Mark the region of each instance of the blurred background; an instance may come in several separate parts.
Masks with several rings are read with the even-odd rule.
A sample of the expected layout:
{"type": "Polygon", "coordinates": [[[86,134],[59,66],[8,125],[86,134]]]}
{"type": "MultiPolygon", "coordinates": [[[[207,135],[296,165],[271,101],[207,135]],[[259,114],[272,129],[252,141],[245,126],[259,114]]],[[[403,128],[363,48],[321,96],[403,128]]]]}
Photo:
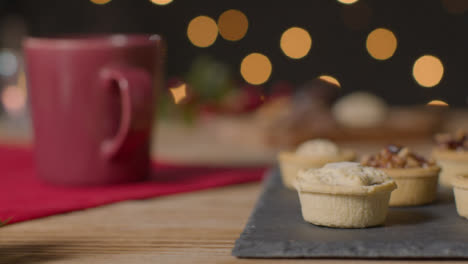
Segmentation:
{"type": "Polygon", "coordinates": [[[456,109],[466,107],[468,100],[468,76],[465,72],[468,67],[468,37],[463,33],[468,25],[468,1],[460,0],[371,1],[361,0],[272,1],[160,0],[2,0],[0,4],[0,94],[2,127],[12,128],[13,134],[29,133],[29,117],[27,109],[27,91],[20,40],[26,36],[50,36],[81,33],[160,33],[167,41],[166,82],[156,109],[162,119],[176,119],[192,126],[196,123],[206,124],[219,137],[228,141],[234,141],[259,142],[258,138],[266,139],[264,145],[278,147],[291,146],[309,137],[330,137],[336,140],[363,139],[390,129],[393,137],[429,135],[443,127],[445,108],[456,109]],[[363,117],[370,122],[353,121],[353,117],[342,113],[363,103],[368,106],[354,114],[373,112],[378,114],[363,117]],[[297,127],[305,123],[321,124],[306,129],[298,136],[297,127]],[[394,124],[399,130],[393,133],[394,124]],[[359,91],[358,96],[348,97],[359,91]],[[247,134],[252,140],[244,140],[247,134]]]}

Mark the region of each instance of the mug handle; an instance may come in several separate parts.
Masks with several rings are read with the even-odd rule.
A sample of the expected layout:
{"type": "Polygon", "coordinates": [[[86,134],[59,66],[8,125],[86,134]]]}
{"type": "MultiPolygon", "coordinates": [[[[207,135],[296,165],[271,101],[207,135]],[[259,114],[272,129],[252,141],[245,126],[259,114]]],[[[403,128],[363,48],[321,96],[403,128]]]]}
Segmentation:
{"type": "Polygon", "coordinates": [[[111,159],[123,153],[132,153],[134,149],[149,139],[151,129],[152,107],[153,92],[151,75],[146,71],[140,68],[124,66],[117,66],[115,67],[105,67],[100,73],[101,80],[104,82],[104,88],[108,89],[112,86],[112,82],[116,83],[120,93],[121,105],[121,115],[119,128],[114,138],[105,140],[101,145],[101,152],[106,158],[111,159]]]}

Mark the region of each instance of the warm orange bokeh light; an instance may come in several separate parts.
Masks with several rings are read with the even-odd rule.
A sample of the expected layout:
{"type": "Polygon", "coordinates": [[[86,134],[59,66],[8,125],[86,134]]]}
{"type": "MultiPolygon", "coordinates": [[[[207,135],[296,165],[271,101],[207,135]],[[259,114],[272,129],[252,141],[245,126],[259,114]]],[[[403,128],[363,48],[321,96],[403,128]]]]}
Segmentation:
{"type": "Polygon", "coordinates": [[[221,14],[218,20],[218,26],[220,35],[225,39],[231,41],[237,41],[241,39],[245,36],[248,29],[248,20],[245,14],[238,10],[233,9],[225,11],[221,14]]]}
{"type": "Polygon", "coordinates": [[[449,106],[449,104],[441,100],[433,100],[429,102],[426,104],[429,106],[449,106]]]}
{"type": "Polygon", "coordinates": [[[443,76],[444,72],[444,68],[442,62],[437,57],[430,55],[424,55],[417,59],[414,64],[413,69],[413,76],[416,81],[420,85],[424,87],[432,87],[438,84],[441,80],[443,76]]]}
{"type": "Polygon", "coordinates": [[[383,28],[377,28],[370,33],[367,38],[366,43],[366,47],[370,55],[375,59],[380,60],[384,60],[388,59],[393,56],[394,52],[396,51],[397,45],[397,40],[393,32],[387,29],[383,28]]]}
{"type": "Polygon", "coordinates": [[[150,0],[151,2],[157,5],[166,5],[172,2],[174,0],[150,0]]]}
{"type": "Polygon", "coordinates": [[[5,109],[8,113],[13,115],[16,114],[20,113],[25,107],[26,103],[26,92],[15,85],[7,85],[3,90],[1,96],[1,101],[5,109]]]}
{"type": "Polygon", "coordinates": [[[318,77],[320,79],[330,83],[337,86],[337,87],[341,87],[341,85],[339,81],[334,77],[327,75],[322,75],[318,77]]]}
{"type": "Polygon", "coordinates": [[[111,0],[90,0],[91,2],[95,4],[102,5],[109,3],[111,0]]]}
{"type": "Polygon", "coordinates": [[[359,0],[338,0],[338,2],[345,4],[352,4],[358,1],[359,0]]]}
{"type": "Polygon", "coordinates": [[[282,34],[280,42],[280,46],[285,55],[291,58],[295,59],[299,59],[307,55],[311,48],[312,44],[312,40],[310,35],[305,29],[297,27],[291,27],[282,34]]]}
{"type": "Polygon", "coordinates": [[[181,103],[187,96],[187,87],[185,83],[183,83],[178,86],[170,88],[169,89],[174,99],[174,102],[177,104],[181,103]]]}
{"type": "Polygon", "coordinates": [[[192,44],[198,47],[208,47],[212,45],[215,41],[217,37],[218,33],[218,28],[216,22],[212,18],[205,16],[199,16],[191,20],[187,28],[187,35],[189,39],[192,44]]]}
{"type": "Polygon", "coordinates": [[[269,59],[265,55],[258,53],[251,53],[242,60],[240,70],[241,74],[245,81],[251,84],[258,85],[263,83],[267,81],[271,75],[272,69],[272,65],[269,59]]]}

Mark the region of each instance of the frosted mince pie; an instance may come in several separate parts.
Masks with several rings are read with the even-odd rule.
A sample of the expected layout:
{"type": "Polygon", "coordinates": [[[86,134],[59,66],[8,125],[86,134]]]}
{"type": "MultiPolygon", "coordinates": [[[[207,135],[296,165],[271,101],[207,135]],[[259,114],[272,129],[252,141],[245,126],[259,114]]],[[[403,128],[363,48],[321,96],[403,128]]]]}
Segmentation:
{"type": "Polygon", "coordinates": [[[433,157],[442,168],[439,181],[443,186],[450,187],[452,186],[451,181],[458,175],[464,175],[468,174],[468,138],[466,132],[462,130],[460,130],[453,134],[438,134],[435,138],[437,145],[432,154],[433,157]]]}
{"type": "Polygon", "coordinates": [[[370,167],[366,167],[354,162],[339,162],[337,163],[330,163],[319,169],[312,169],[300,171],[295,183],[299,196],[303,217],[305,221],[318,225],[331,227],[348,228],[363,228],[383,224],[387,215],[389,201],[391,193],[396,187],[395,182],[383,171],[370,167]]]}
{"type": "Polygon", "coordinates": [[[453,188],[455,199],[457,211],[459,215],[465,218],[468,218],[468,176],[466,175],[460,176],[462,175],[458,175],[452,180],[453,188]]]}
{"type": "Polygon", "coordinates": [[[355,156],[354,152],[349,150],[340,150],[338,146],[329,140],[321,139],[315,139],[303,143],[297,148],[295,152],[283,152],[279,153],[278,157],[282,178],[283,184],[290,189],[294,189],[294,182],[300,170],[312,168],[319,168],[326,164],[331,162],[348,161],[354,160],[355,156]]]}
{"type": "Polygon", "coordinates": [[[358,91],[344,97],[337,101],[332,110],[334,116],[338,123],[346,127],[359,128],[367,128],[381,125],[387,118],[388,112],[388,108],[385,102],[380,98],[372,94],[358,91]]]}
{"type": "Polygon", "coordinates": [[[437,190],[438,177],[440,169],[433,160],[428,160],[423,157],[411,152],[409,148],[393,145],[389,145],[375,155],[364,157],[361,161],[361,165],[374,167],[380,169],[393,178],[398,186],[398,189],[393,192],[390,199],[390,206],[410,206],[426,204],[433,202],[436,198],[437,190]]]}

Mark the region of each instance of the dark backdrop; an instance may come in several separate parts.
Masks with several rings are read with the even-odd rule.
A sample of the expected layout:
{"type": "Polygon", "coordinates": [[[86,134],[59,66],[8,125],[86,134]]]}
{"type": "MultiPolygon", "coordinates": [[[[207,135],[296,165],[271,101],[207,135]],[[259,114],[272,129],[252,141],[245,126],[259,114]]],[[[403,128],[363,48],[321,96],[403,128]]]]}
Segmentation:
{"type": "Polygon", "coordinates": [[[288,80],[297,85],[324,72],[340,79],[344,94],[356,90],[369,90],[383,97],[389,102],[395,104],[425,103],[433,99],[442,99],[455,106],[465,106],[468,94],[467,53],[468,41],[467,13],[455,14],[447,12],[440,0],[414,0],[360,1],[352,5],[344,5],[334,0],[228,0],[175,0],[167,6],[157,6],[146,0],[114,0],[105,5],[96,5],[87,0],[30,0],[8,1],[2,0],[1,15],[18,14],[25,17],[30,35],[43,36],[65,33],[98,32],[139,32],[160,33],[166,37],[168,44],[168,76],[182,75],[189,69],[192,59],[201,54],[207,54],[230,65],[235,71],[237,78],[241,79],[238,69],[242,58],[250,52],[262,52],[272,60],[273,72],[265,87],[277,80],[288,80]],[[186,37],[186,29],[190,20],[199,15],[208,15],[216,20],[223,11],[234,8],[241,10],[249,18],[249,28],[246,37],[237,42],[227,42],[219,36],[214,45],[207,48],[199,48],[192,45],[186,37]],[[313,44],[311,51],[303,60],[288,59],[279,48],[279,40],[283,31],[292,26],[299,26],[308,30],[312,36],[313,44]],[[438,85],[432,88],[421,87],[414,80],[411,73],[414,61],[423,54],[433,54],[441,59],[445,68],[444,77],[438,85]],[[393,30],[398,40],[398,47],[393,57],[385,61],[378,61],[369,56],[364,45],[368,33],[378,27],[383,27],[393,30]]]}

